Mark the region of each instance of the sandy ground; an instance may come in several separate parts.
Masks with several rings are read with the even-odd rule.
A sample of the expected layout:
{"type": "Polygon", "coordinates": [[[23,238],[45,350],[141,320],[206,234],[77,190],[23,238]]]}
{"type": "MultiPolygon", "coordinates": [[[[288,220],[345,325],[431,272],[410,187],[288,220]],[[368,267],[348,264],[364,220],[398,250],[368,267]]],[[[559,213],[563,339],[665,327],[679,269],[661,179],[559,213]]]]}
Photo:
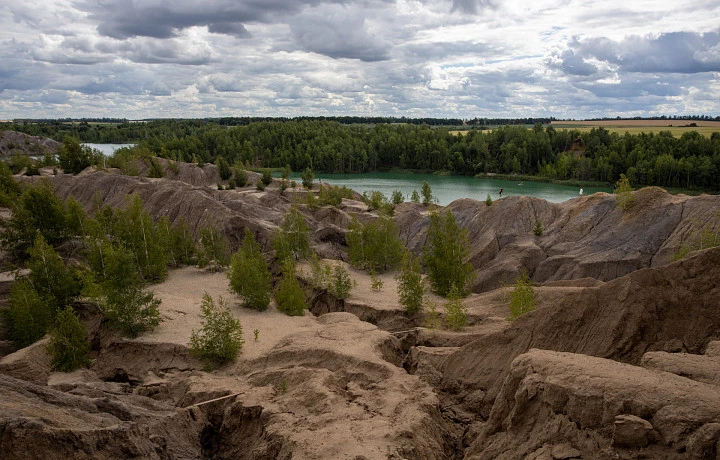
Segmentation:
{"type": "Polygon", "coordinates": [[[309,311],[302,317],[290,317],[276,310],[273,302],[267,311],[261,312],[239,306],[240,298],[229,291],[228,279],[225,273],[213,273],[191,267],[170,271],[167,281],[152,287],[152,291],[162,300],[160,310],[163,321],[153,332],[142,335],[137,340],[149,342],[188,344],[193,330],[198,330],[202,327],[200,315],[200,306],[204,292],[210,294],[217,302],[220,296],[224,298],[236,318],[240,319],[245,340],[241,355],[245,359],[253,359],[264,355],[287,336],[314,328],[317,322],[309,311]],[[254,340],[254,330],[259,330],[258,341],[254,340]]]}

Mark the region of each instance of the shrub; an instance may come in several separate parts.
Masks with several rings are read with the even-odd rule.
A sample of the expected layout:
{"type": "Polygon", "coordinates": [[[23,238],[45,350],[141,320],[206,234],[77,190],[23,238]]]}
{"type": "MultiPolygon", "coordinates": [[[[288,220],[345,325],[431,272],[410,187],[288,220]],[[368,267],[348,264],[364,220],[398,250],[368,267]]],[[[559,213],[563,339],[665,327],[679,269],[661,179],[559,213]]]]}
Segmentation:
{"type": "Polygon", "coordinates": [[[198,258],[198,262],[201,267],[209,267],[211,271],[220,271],[230,264],[231,253],[227,239],[218,229],[210,225],[202,227],[199,232],[200,244],[198,258]]]}
{"type": "Polygon", "coordinates": [[[153,293],[143,289],[143,282],[135,266],[133,253],[125,247],[102,241],[96,241],[91,247],[88,257],[88,261],[94,269],[97,286],[91,288],[94,295],[99,298],[99,302],[111,327],[130,337],[136,337],[139,333],[152,330],[161,322],[159,307],[161,303],[161,299],[155,299],[153,293]]]}
{"type": "Polygon", "coordinates": [[[328,288],[330,293],[339,300],[344,300],[348,298],[354,283],[345,267],[339,264],[334,267],[332,277],[328,288]]]}
{"type": "Polygon", "coordinates": [[[383,217],[373,222],[369,222],[363,225],[353,219],[349,226],[349,231],[346,235],[346,239],[350,261],[353,266],[372,271],[381,272],[397,267],[401,263],[405,249],[398,237],[394,221],[388,217],[383,217]]]}
{"type": "Polygon", "coordinates": [[[65,173],[77,174],[91,165],[97,163],[102,157],[101,153],[86,146],[81,145],[79,140],[66,135],[58,152],[58,158],[60,166],[65,173]]]}
{"type": "Polygon", "coordinates": [[[38,235],[32,248],[28,251],[30,255],[27,265],[30,270],[29,279],[34,289],[44,301],[56,307],[63,307],[69,303],[80,293],[81,285],[74,272],[66,266],[63,260],[53,248],[45,242],[42,236],[38,235]]]}
{"type": "Polygon", "coordinates": [[[304,187],[308,190],[311,190],[312,188],[314,178],[314,174],[310,168],[309,167],[305,169],[305,170],[301,175],[302,182],[303,186],[304,187]]]}
{"type": "Polygon", "coordinates": [[[149,156],[144,159],[149,166],[148,175],[149,178],[161,178],[165,175],[163,170],[155,156],[149,156]]]}
{"type": "Polygon", "coordinates": [[[241,350],[244,343],[242,328],[240,321],[233,317],[223,298],[219,296],[217,305],[211,296],[205,291],[201,305],[201,320],[202,328],[198,331],[192,330],[189,347],[191,354],[205,362],[207,366],[220,365],[235,359],[241,350]]]}
{"type": "Polygon", "coordinates": [[[466,229],[460,227],[457,223],[454,216],[449,210],[444,213],[431,213],[426,246],[423,255],[423,260],[427,268],[428,277],[433,290],[441,296],[447,296],[454,287],[459,295],[466,295],[473,273],[473,267],[465,261],[469,255],[470,248],[466,229]]]}
{"type": "Polygon", "coordinates": [[[493,202],[491,197],[488,193],[485,202],[486,206],[491,206],[493,202]]]}
{"type": "Polygon", "coordinates": [[[522,273],[517,279],[512,292],[509,306],[511,313],[509,319],[512,321],[524,314],[535,309],[535,297],[532,283],[527,273],[522,273]]]}
{"type": "Polygon", "coordinates": [[[283,312],[291,316],[302,316],[307,306],[305,300],[305,294],[300,286],[295,273],[295,266],[292,260],[286,260],[283,264],[283,276],[279,283],[274,295],[278,310],[283,312]]]}
{"type": "Polygon", "coordinates": [[[265,184],[260,180],[259,179],[256,183],[256,190],[260,191],[264,191],[265,189],[265,184]]]}
{"type": "Polygon", "coordinates": [[[430,329],[439,329],[442,324],[442,320],[439,313],[437,303],[433,301],[427,301],[424,307],[427,312],[425,318],[425,325],[430,329]]]}
{"type": "Polygon", "coordinates": [[[283,261],[287,259],[299,260],[308,257],[311,252],[309,237],[309,227],[304,216],[300,212],[297,206],[293,205],[281,225],[276,231],[273,238],[273,247],[279,260],[283,261]]]}
{"type": "Polygon", "coordinates": [[[616,204],[618,208],[624,211],[630,207],[634,199],[631,193],[633,189],[630,184],[629,179],[623,174],[621,174],[616,188],[614,193],[617,195],[616,200],[616,204]]]}
{"type": "Polygon", "coordinates": [[[226,160],[222,157],[218,157],[215,162],[216,167],[217,165],[219,175],[221,180],[226,181],[232,177],[232,172],[230,166],[226,160]]]}
{"type": "Polygon", "coordinates": [[[371,288],[374,290],[380,290],[383,288],[384,284],[382,280],[378,277],[377,273],[373,270],[371,270],[370,273],[371,284],[371,288]]]}
{"type": "Polygon", "coordinates": [[[404,197],[402,193],[398,190],[394,190],[392,193],[391,197],[391,201],[393,205],[397,205],[403,203],[404,201],[404,197]]]}
{"type": "Polygon", "coordinates": [[[87,331],[85,326],[77,317],[70,306],[58,312],[47,349],[51,357],[52,370],[66,372],[70,372],[82,367],[86,367],[89,363],[89,344],[87,340],[87,331]]]}
{"type": "Polygon", "coordinates": [[[240,169],[235,168],[235,182],[237,186],[241,188],[246,186],[248,181],[248,176],[247,171],[240,169]]]}
{"type": "Polygon", "coordinates": [[[281,178],[286,181],[292,173],[292,172],[291,168],[289,164],[285,164],[287,165],[281,169],[281,178]]]}
{"type": "Polygon", "coordinates": [[[421,193],[423,198],[423,201],[422,201],[424,205],[429,205],[433,200],[432,191],[430,186],[428,182],[424,181],[421,189],[421,193]]]}
{"type": "Polygon", "coordinates": [[[262,184],[265,186],[269,185],[272,181],[272,177],[271,172],[269,169],[265,169],[262,174],[261,179],[262,184]]]}
{"type": "Polygon", "coordinates": [[[543,229],[542,222],[540,221],[536,221],[536,223],[533,229],[533,233],[537,236],[541,236],[543,233],[543,229]]]}
{"type": "Polygon", "coordinates": [[[448,295],[448,301],[445,305],[446,317],[445,316],[446,325],[453,330],[460,330],[466,326],[468,321],[466,309],[462,303],[459,293],[456,287],[454,285],[448,295]]]}
{"type": "Polygon", "coordinates": [[[250,231],[246,226],[244,240],[242,245],[232,257],[231,262],[231,268],[228,274],[231,291],[243,298],[245,306],[260,311],[266,310],[269,304],[272,290],[271,281],[271,275],[259,245],[250,231]]]}
{"type": "Polygon", "coordinates": [[[41,298],[27,278],[19,278],[11,285],[9,302],[10,306],[7,314],[9,325],[9,335],[16,348],[23,348],[37,341],[45,335],[53,322],[54,316],[54,307],[49,303],[41,298]]]}
{"type": "Polygon", "coordinates": [[[407,313],[412,314],[420,312],[422,308],[423,299],[426,289],[419,260],[408,252],[403,259],[401,270],[396,276],[399,301],[407,313]]]}
{"type": "Polygon", "coordinates": [[[415,203],[419,203],[420,202],[420,198],[418,193],[417,190],[413,190],[411,197],[411,202],[415,203]]]}

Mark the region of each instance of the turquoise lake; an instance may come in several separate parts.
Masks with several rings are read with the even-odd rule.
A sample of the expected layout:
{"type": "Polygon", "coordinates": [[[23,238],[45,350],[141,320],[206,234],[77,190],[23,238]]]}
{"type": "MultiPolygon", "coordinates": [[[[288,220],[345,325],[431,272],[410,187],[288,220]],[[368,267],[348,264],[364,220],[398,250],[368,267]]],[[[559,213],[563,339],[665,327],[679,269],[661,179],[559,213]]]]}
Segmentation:
{"type": "MultiPolygon", "coordinates": [[[[440,176],[428,174],[396,173],[377,172],[360,174],[316,174],[315,181],[320,181],[333,185],[348,187],[360,193],[368,192],[376,190],[382,192],[389,200],[394,190],[399,190],[404,196],[406,201],[410,200],[413,190],[417,190],[419,195],[424,181],[428,182],[432,190],[433,196],[437,198],[439,205],[446,205],[455,200],[462,198],[470,198],[481,201],[485,200],[489,193],[493,201],[500,198],[499,191],[503,189],[502,197],[511,196],[532,196],[544,199],[550,202],[559,202],[578,197],[580,188],[539,182],[527,182],[490,179],[481,179],[465,176],[440,176]]],[[[597,192],[605,192],[612,193],[612,187],[584,187],[584,196],[597,192]]],[[[293,174],[293,178],[299,181],[299,174],[293,174]]]]}

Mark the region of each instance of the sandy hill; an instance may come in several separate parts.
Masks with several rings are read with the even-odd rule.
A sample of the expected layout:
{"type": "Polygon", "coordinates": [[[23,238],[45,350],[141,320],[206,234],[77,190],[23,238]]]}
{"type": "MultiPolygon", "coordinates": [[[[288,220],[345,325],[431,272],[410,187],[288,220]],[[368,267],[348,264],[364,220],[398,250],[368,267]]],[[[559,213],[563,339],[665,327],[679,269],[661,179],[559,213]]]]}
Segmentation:
{"type": "MultiPolygon", "coordinates": [[[[237,362],[210,373],[187,353],[190,331],[199,327],[199,303],[204,291],[236,301],[224,276],[189,267],[171,272],[168,280],[152,288],[162,300],[163,323],[154,331],[129,341],[110,333],[91,304],[82,308],[95,345],[92,367],[72,374],[50,373],[42,342],[0,359],[0,458],[323,458],[374,459],[529,458],[540,459],[599,458],[716,458],[720,449],[720,303],[720,248],[697,251],[674,263],[671,257],[703,228],[718,229],[718,196],[672,196],[655,187],[634,192],[635,202],[626,212],[617,209],[613,195],[597,194],[556,204],[525,197],[504,198],[487,207],[482,201],[458,200],[447,207],[469,231],[476,277],[473,294],[464,300],[471,322],[463,332],[426,329],[423,316],[405,316],[398,302],[392,273],[383,274],[384,288],[373,291],[368,274],[350,268],[358,286],[344,303],[323,292],[313,292],[313,306],[305,317],[288,317],[273,309],[260,313],[234,306],[233,313],[243,324],[246,342],[237,362]],[[507,284],[523,269],[535,280],[538,309],[511,323],[507,321],[507,284]],[[541,220],[544,232],[538,237],[531,230],[541,220]]],[[[60,175],[49,177],[61,196],[73,195],[90,210],[95,194],[112,206],[122,206],[130,193],[141,195],[152,215],[186,220],[193,229],[211,221],[236,244],[247,226],[265,246],[299,191],[281,194],[277,181],[260,193],[254,187],[217,191],[214,167],[179,164],[176,176],[158,180],[90,169],[76,176],[60,175]]],[[[302,209],[312,230],[312,247],[322,256],[343,264],[346,227],[353,216],[364,221],[377,218],[359,203],[347,202],[338,208],[302,209]]],[[[424,246],[428,223],[427,208],[407,202],[396,209],[395,218],[406,246],[418,253],[424,246]]]]}

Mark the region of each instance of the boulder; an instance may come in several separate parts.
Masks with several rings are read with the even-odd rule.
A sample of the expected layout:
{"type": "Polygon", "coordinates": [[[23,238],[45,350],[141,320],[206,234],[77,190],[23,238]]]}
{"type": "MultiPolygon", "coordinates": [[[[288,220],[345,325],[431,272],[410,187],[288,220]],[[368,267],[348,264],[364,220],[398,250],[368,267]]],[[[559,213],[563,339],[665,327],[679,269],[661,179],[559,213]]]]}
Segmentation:
{"type": "Polygon", "coordinates": [[[618,447],[633,448],[640,448],[648,445],[652,436],[653,428],[651,423],[639,417],[632,415],[619,415],[615,417],[613,437],[613,445],[618,447]]]}

